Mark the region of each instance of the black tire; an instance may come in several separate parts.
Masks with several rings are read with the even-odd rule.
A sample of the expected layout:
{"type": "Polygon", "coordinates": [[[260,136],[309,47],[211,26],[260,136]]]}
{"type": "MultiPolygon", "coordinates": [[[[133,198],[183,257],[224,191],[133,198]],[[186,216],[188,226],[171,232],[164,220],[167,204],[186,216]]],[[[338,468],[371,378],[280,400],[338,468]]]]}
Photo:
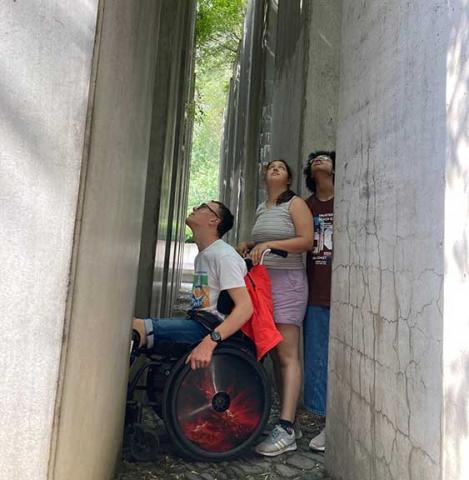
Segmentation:
{"type": "Polygon", "coordinates": [[[192,370],[185,363],[187,356],[182,357],[174,367],[166,385],[163,403],[163,417],[169,437],[182,455],[192,460],[213,462],[227,460],[238,456],[252,445],[259,437],[268,421],[271,405],[271,394],[270,383],[264,369],[250,353],[222,345],[214,353],[210,366],[205,369],[192,370]]]}

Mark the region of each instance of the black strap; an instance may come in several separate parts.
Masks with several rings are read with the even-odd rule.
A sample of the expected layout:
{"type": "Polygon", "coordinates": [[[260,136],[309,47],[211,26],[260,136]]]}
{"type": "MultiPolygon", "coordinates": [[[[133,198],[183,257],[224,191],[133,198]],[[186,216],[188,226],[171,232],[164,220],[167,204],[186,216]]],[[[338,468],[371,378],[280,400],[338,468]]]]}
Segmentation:
{"type": "Polygon", "coordinates": [[[205,328],[209,332],[213,331],[215,328],[221,324],[220,318],[214,314],[203,310],[192,309],[187,312],[187,317],[192,320],[196,321],[205,328]]]}

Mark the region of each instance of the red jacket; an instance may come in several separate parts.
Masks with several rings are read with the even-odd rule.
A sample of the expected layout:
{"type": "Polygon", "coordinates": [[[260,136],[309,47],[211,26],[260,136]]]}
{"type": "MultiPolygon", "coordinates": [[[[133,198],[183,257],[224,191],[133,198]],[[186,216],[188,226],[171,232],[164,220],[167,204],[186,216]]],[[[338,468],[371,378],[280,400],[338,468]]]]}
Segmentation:
{"type": "Polygon", "coordinates": [[[254,312],[250,320],[244,324],[241,330],[245,334],[253,341],[256,347],[258,361],[262,358],[273,348],[280,343],[283,339],[274,322],[271,292],[271,284],[267,269],[261,265],[255,265],[245,277],[245,283],[253,304],[254,312]]]}

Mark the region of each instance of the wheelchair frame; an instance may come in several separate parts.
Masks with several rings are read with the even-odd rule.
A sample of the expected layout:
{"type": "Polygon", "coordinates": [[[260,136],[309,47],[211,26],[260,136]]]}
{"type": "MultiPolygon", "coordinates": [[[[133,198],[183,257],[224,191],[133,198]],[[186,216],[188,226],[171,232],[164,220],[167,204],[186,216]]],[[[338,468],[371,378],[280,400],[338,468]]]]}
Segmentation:
{"type": "MultiPolygon", "coordinates": [[[[157,356],[145,353],[150,361],[139,369],[129,384],[126,408],[126,431],[131,430],[129,434],[131,455],[138,461],[149,461],[155,456],[159,446],[159,438],[142,424],[142,417],[143,407],[148,406],[152,407],[165,424],[171,439],[183,456],[193,460],[222,461],[236,457],[252,445],[261,434],[265,427],[269,417],[271,408],[271,389],[270,380],[261,363],[257,362],[255,345],[243,333],[237,332],[217,346],[214,352],[214,357],[226,352],[236,356],[244,355],[246,360],[255,370],[263,389],[263,409],[257,425],[244,442],[227,452],[208,452],[178,434],[178,430],[174,416],[174,404],[167,400],[172,391],[172,384],[178,382],[178,375],[191,368],[184,363],[187,355],[196,345],[188,346],[182,354],[175,356],[171,346],[169,350],[173,355],[167,353],[160,342],[158,349],[164,351],[157,356]],[[145,390],[148,399],[143,403],[132,399],[135,391],[145,390]],[[153,367],[157,370],[157,374],[162,381],[162,385],[153,383],[154,376],[150,377],[152,380],[148,386],[148,375],[153,367]],[[148,369],[147,380],[144,386],[139,386],[139,381],[148,369]],[[168,404],[172,405],[171,409],[168,404]]],[[[233,303],[227,291],[222,291],[218,299],[217,310],[227,315],[231,310],[233,303]]],[[[228,408],[229,404],[229,394],[226,392],[219,392],[211,399],[214,410],[222,412],[219,408],[228,408]],[[221,407],[217,406],[216,402],[227,403],[221,407]],[[225,397],[217,397],[220,393],[224,393],[225,397]]],[[[263,263],[265,255],[272,253],[284,257],[288,256],[286,251],[277,249],[268,249],[263,252],[259,264],[263,263]]],[[[251,259],[246,259],[248,272],[252,266],[251,259]]],[[[181,344],[171,343],[170,345],[180,345],[180,353],[184,348],[181,344]]],[[[206,328],[211,329],[216,327],[205,324],[206,328]]],[[[139,337],[134,343],[139,344],[139,337]]],[[[143,352],[139,351],[138,356],[143,352]]]]}
{"type": "MultiPolygon", "coordinates": [[[[137,351],[133,362],[143,354],[150,360],[139,367],[129,382],[126,407],[125,430],[125,437],[130,448],[130,455],[134,460],[145,462],[155,460],[159,451],[160,437],[155,429],[147,427],[143,422],[143,409],[150,406],[164,422],[170,440],[182,456],[191,460],[216,462],[230,459],[238,456],[247,449],[259,438],[269,418],[271,406],[271,387],[269,377],[262,365],[255,359],[255,347],[247,341],[242,334],[235,334],[215,348],[213,361],[220,355],[230,355],[247,365],[257,376],[255,389],[261,384],[262,409],[257,426],[249,434],[248,438],[227,451],[208,451],[184,436],[180,425],[175,417],[174,392],[175,384],[181,385],[181,376],[190,375],[190,367],[185,364],[185,359],[194,346],[170,343],[158,345],[158,354],[150,353],[141,350],[137,351]],[[144,401],[135,398],[137,392],[144,392],[144,401]],[[178,351],[174,351],[176,344],[178,351]],[[142,383],[146,373],[146,380],[142,383]]],[[[222,400],[214,395],[211,402],[222,400]]]]}

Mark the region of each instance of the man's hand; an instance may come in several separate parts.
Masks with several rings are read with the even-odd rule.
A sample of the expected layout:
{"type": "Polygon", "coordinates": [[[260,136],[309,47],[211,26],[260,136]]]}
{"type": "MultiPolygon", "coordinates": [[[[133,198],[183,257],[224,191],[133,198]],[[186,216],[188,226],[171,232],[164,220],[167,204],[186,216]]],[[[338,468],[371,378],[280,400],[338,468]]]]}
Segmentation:
{"type": "MultiPolygon", "coordinates": [[[[245,322],[249,320],[253,312],[252,302],[246,287],[238,287],[227,290],[234,303],[234,307],[232,311],[216,329],[224,341],[241,328],[245,322]]],[[[205,368],[209,366],[213,353],[218,343],[214,341],[207,335],[201,342],[188,356],[185,363],[190,365],[193,370],[200,368],[205,368]]]]}
{"type": "Polygon", "coordinates": [[[243,258],[247,255],[249,251],[252,247],[252,242],[242,242],[237,245],[236,250],[243,258]]]}
{"type": "Polygon", "coordinates": [[[213,352],[217,345],[208,335],[202,340],[198,346],[194,348],[187,358],[185,363],[190,365],[193,370],[200,368],[206,368],[210,363],[213,353],[213,352]]]}

